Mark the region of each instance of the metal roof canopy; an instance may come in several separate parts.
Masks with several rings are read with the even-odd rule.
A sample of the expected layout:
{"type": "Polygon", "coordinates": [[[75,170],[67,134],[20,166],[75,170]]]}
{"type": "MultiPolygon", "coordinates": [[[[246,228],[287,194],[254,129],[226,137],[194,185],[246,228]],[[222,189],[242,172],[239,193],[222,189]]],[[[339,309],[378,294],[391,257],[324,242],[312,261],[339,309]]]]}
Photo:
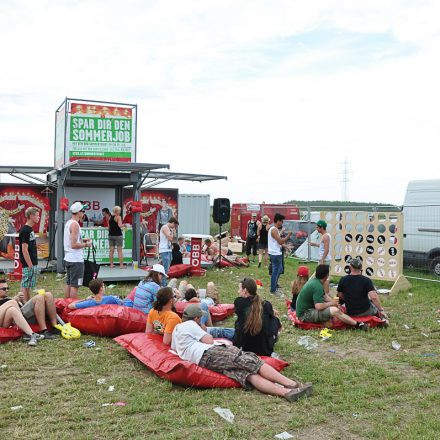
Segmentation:
{"type": "Polygon", "coordinates": [[[204,182],[208,181],[219,180],[228,180],[226,176],[207,175],[201,174],[181,173],[173,172],[151,171],[146,175],[144,180],[148,178],[148,179],[152,179],[144,185],[142,185],[142,188],[149,188],[171,180],[192,181],[204,182]]]}
{"type": "Polygon", "coordinates": [[[49,172],[53,171],[53,167],[45,166],[0,166],[0,174],[8,174],[13,177],[17,179],[33,185],[38,184],[42,184],[51,186],[55,188],[56,185],[38,177],[32,176],[32,174],[43,174],[47,175],[49,172]]]}

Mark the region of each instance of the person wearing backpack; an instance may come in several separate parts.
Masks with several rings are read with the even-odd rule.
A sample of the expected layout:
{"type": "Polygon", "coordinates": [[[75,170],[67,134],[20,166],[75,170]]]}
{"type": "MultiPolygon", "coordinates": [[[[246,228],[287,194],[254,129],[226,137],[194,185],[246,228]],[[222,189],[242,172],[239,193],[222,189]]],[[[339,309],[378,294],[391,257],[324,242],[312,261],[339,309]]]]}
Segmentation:
{"type": "Polygon", "coordinates": [[[249,220],[247,225],[246,248],[246,254],[248,259],[252,251],[253,256],[253,260],[255,263],[255,258],[257,254],[258,232],[259,227],[260,223],[257,219],[257,214],[252,212],[251,220],[249,220]]]}
{"type": "Polygon", "coordinates": [[[245,278],[240,282],[238,292],[240,296],[235,299],[234,303],[237,320],[235,324],[235,334],[233,340],[233,344],[245,351],[249,351],[259,355],[271,356],[274,351],[274,346],[278,339],[278,333],[281,327],[281,324],[270,302],[262,299],[258,294],[256,282],[251,278],[245,278]]]}

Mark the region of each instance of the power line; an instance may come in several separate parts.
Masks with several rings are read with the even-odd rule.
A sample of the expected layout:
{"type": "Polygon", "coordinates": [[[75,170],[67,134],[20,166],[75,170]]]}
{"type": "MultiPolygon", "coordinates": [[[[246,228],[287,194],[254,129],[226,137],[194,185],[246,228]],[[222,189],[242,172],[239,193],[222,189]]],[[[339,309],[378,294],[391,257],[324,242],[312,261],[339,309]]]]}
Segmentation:
{"type": "Polygon", "coordinates": [[[348,185],[351,180],[350,177],[351,173],[352,174],[350,170],[350,164],[346,157],[343,163],[342,164],[343,169],[342,170],[341,176],[342,196],[342,200],[347,202],[349,197],[348,192],[348,185]]]}

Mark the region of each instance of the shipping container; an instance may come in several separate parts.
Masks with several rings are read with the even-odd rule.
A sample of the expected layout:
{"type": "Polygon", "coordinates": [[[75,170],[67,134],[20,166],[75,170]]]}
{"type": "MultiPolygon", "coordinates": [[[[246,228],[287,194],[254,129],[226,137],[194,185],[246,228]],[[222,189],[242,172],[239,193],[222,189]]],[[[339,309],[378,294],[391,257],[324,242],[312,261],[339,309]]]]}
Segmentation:
{"type": "Polygon", "coordinates": [[[178,231],[179,235],[186,234],[201,234],[210,235],[210,196],[207,194],[178,194],[178,204],[179,208],[178,213],[179,226],[178,231]]]}
{"type": "Polygon", "coordinates": [[[286,220],[300,220],[300,213],[297,205],[279,204],[263,204],[241,203],[237,204],[233,204],[231,210],[231,236],[238,236],[245,240],[246,236],[247,223],[251,218],[252,213],[257,213],[257,219],[261,221],[261,218],[265,215],[269,216],[271,222],[272,222],[275,214],[278,213],[284,215],[286,220]]]}

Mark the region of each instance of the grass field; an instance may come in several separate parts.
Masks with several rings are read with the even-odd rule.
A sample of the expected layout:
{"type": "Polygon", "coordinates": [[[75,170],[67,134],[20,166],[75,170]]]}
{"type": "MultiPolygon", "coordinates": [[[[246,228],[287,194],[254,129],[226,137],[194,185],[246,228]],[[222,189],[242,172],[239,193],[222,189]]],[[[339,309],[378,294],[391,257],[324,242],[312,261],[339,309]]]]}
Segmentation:
{"type": "MultiPolygon", "coordinates": [[[[297,344],[298,338],[306,333],[319,340],[318,331],[305,332],[291,326],[285,315],[286,309],[283,301],[272,298],[268,293],[268,270],[253,267],[209,272],[206,278],[195,278],[191,281],[200,288],[208,281],[214,281],[219,286],[223,302],[232,302],[236,295],[238,281],[247,274],[264,282],[263,294],[279,309],[284,328],[275,350],[291,364],[284,373],[315,384],[315,395],[292,404],[282,399],[240,389],[220,390],[198,390],[179,387],[156,377],[111,339],[85,336],[76,341],[42,341],[35,349],[20,342],[8,343],[0,346],[0,376],[0,439],[269,439],[286,430],[297,439],[438,439],[440,435],[440,315],[435,312],[440,306],[439,286],[435,283],[415,282],[410,290],[392,297],[382,297],[382,301],[391,319],[391,327],[368,332],[344,331],[336,333],[329,341],[320,341],[318,349],[309,352],[297,344]],[[212,411],[215,406],[230,408],[235,415],[235,424],[229,424],[212,411]],[[83,342],[94,339],[100,350],[84,348],[83,342]],[[396,340],[403,346],[398,352],[391,348],[392,340],[396,340]],[[102,406],[103,403],[126,402],[126,406],[102,406]],[[97,385],[99,378],[106,378],[106,385],[97,385]],[[22,405],[24,409],[12,411],[10,407],[22,405]],[[115,386],[114,393],[107,390],[110,384],[115,386]]],[[[48,275],[46,280],[40,280],[39,285],[62,297],[63,284],[55,281],[54,275],[48,275]]],[[[288,260],[281,282],[286,292],[295,272],[296,262],[288,260]]],[[[118,294],[128,293],[130,286],[118,285],[114,292],[118,294]]],[[[233,325],[232,318],[223,325],[233,325]]],[[[18,287],[12,283],[14,293],[18,287]]]]}

